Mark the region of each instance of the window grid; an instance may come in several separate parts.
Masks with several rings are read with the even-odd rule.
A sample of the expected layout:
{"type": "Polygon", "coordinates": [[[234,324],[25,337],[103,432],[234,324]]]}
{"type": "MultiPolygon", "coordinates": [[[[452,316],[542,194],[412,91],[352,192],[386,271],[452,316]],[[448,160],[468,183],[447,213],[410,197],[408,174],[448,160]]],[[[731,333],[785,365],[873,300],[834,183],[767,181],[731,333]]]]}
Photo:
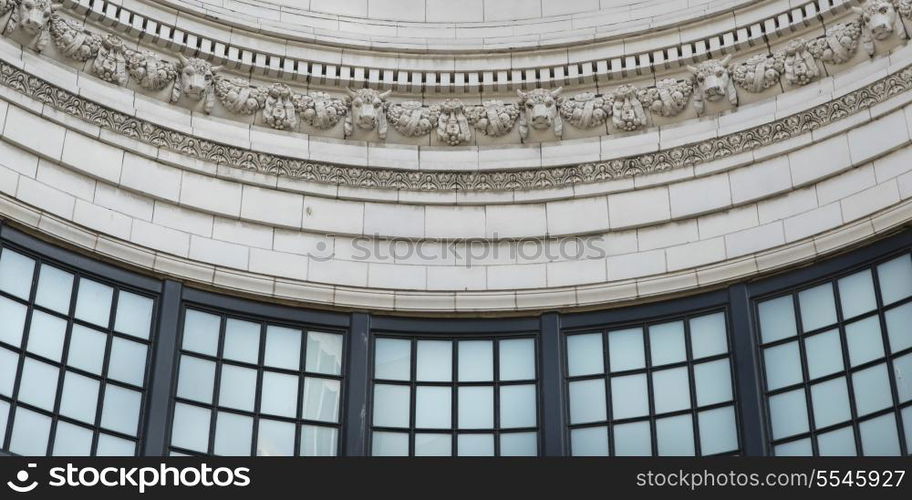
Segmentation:
{"type": "Polygon", "coordinates": [[[808,422],[808,431],[775,439],[770,431],[772,453],[777,446],[800,442],[809,438],[813,456],[820,456],[819,435],[851,427],[856,455],[865,454],[860,429],[862,423],[890,414],[894,416],[901,455],[909,455],[911,443],[906,443],[902,410],[912,406],[912,400],[900,403],[899,399],[894,360],[912,352],[912,347],[892,352],[886,320],[886,314],[912,302],[912,295],[884,306],[878,266],[901,256],[894,255],[874,263],[796,288],[787,293],[768,296],[754,301],[755,315],[755,330],[758,334],[761,357],[763,388],[765,393],[764,404],[767,416],[771,416],[770,397],[801,389],[804,393],[808,422]],[[885,363],[889,382],[892,405],[859,417],[852,375],[885,363]],[[845,378],[849,402],[850,419],[817,428],[811,387],[822,383],[845,378]],[[759,304],[783,297],[790,297],[795,319],[796,336],[791,336],[764,343],[761,336],[759,304]],[[769,348],[786,345],[793,342],[798,342],[802,381],[770,390],[766,365],[766,353],[769,348]],[[852,365],[846,330],[846,325],[857,323],[876,316],[884,349],[884,355],[875,359],[852,365]],[[844,312],[838,283],[840,279],[857,274],[866,270],[871,272],[876,307],[872,310],[846,318],[844,312]],[[843,369],[811,379],[806,345],[808,340],[834,331],[838,332],[843,369]],[[799,299],[799,293],[827,285],[832,292],[837,322],[805,331],[799,299]]]}
{"type": "MultiPolygon", "coordinates": [[[[309,325],[293,324],[238,315],[197,305],[183,308],[181,333],[187,309],[219,316],[219,326],[217,354],[213,356],[187,349],[179,342],[178,370],[175,382],[180,380],[180,358],[189,357],[209,361],[215,363],[211,405],[177,395],[177,383],[175,387],[174,402],[204,409],[210,412],[208,435],[207,455],[214,455],[219,412],[253,418],[250,455],[258,456],[260,424],[265,420],[294,424],[293,456],[301,456],[301,437],[303,424],[336,429],[336,445],[333,451],[337,456],[342,448],[342,418],[345,399],[344,377],[345,367],[344,358],[347,351],[347,339],[343,332],[321,326],[313,328],[309,325]],[[340,383],[338,418],[335,423],[303,418],[303,391],[306,378],[334,380],[340,383]],[[307,350],[307,333],[316,331],[342,335],[342,367],[339,375],[308,371],[306,366],[307,350]],[[257,371],[253,412],[220,405],[221,378],[224,366],[252,369],[257,371]],[[262,401],[264,376],[268,373],[293,376],[297,378],[296,404],[295,417],[262,413],[262,401]],[[298,370],[265,365],[267,332],[269,326],[293,329],[302,332],[298,370]],[[259,350],[256,364],[230,359],[224,357],[227,324],[230,319],[259,323],[259,350]]],[[[199,451],[170,444],[171,455],[202,455],[199,451]]],[[[169,426],[174,424],[173,416],[169,426]]]]}
{"type": "MultiPolygon", "coordinates": [[[[732,345],[727,311],[715,309],[698,312],[684,317],[664,318],[660,320],[613,325],[598,329],[590,328],[566,332],[563,337],[564,359],[568,361],[567,338],[573,335],[597,333],[601,335],[603,373],[570,376],[569,371],[569,362],[563,364],[566,394],[572,382],[591,380],[605,380],[606,420],[568,424],[568,435],[576,429],[607,427],[609,454],[615,456],[615,426],[639,422],[649,422],[652,456],[659,456],[656,422],[660,419],[686,415],[691,415],[695,456],[702,456],[699,422],[699,413],[729,407],[733,408],[737,428],[738,449],[715,454],[721,456],[738,454],[741,449],[740,418],[735,391],[736,379],[734,360],[731,353],[732,345]],[[646,375],[648,398],[648,415],[615,419],[612,398],[612,379],[631,375],[646,375]],[[705,364],[721,360],[728,360],[732,389],[732,400],[698,406],[696,390],[695,365],[705,364]],[[656,402],[653,380],[653,373],[671,370],[686,367],[689,381],[689,408],[656,414],[656,402]],[[609,350],[609,333],[633,328],[642,329],[645,368],[612,371],[609,350]],[[694,359],[691,336],[691,320],[721,312],[725,319],[725,330],[726,352],[694,359]],[[683,322],[686,359],[682,361],[654,366],[652,360],[650,328],[678,321],[683,322]]],[[[572,439],[568,439],[570,450],[572,456],[572,439]]],[[[565,408],[569,423],[569,404],[565,408]]]]}
{"type": "Polygon", "coordinates": [[[0,254],[10,251],[34,260],[28,300],[0,289],[0,297],[26,307],[25,321],[19,346],[0,340],[0,346],[18,355],[13,388],[11,396],[0,394],[0,401],[9,404],[5,433],[0,438],[0,450],[15,452],[11,448],[18,407],[50,418],[45,455],[54,455],[58,425],[60,422],[92,432],[89,456],[97,455],[99,439],[104,435],[132,442],[134,456],[143,440],[143,417],[147,405],[145,388],[148,384],[153,333],[158,304],[154,297],[148,294],[58,263],[16,247],[4,244],[0,249],[0,254]],[[102,425],[106,389],[112,386],[137,391],[141,394],[134,435],[102,425]],[[93,422],[90,424],[60,413],[66,378],[70,373],[91,379],[99,385],[93,422]],[[24,367],[27,360],[36,361],[53,366],[57,377],[52,411],[24,401],[20,401],[24,367]],[[109,378],[112,344],[116,338],[145,345],[146,353],[141,386],[109,378]],[[152,311],[146,339],[115,331],[115,324],[119,298],[124,291],[152,300],[152,311]],[[100,375],[69,364],[70,350],[74,326],[86,328],[105,334],[105,343],[100,375]],[[66,322],[61,352],[59,361],[29,350],[29,343],[35,311],[66,322]],[[112,289],[111,303],[104,326],[75,317],[80,285],[83,280],[108,286],[112,289]],[[35,302],[42,270],[51,268],[72,274],[73,279],[69,291],[70,295],[65,314],[35,302]]]}
{"type": "MultiPolygon", "coordinates": [[[[371,361],[371,401],[373,401],[374,388],[377,384],[403,386],[409,387],[409,424],[407,428],[375,425],[371,414],[371,434],[378,432],[408,433],[408,456],[415,456],[415,439],[417,434],[450,434],[450,456],[458,456],[458,436],[468,434],[493,434],[494,444],[494,456],[501,456],[501,435],[535,432],[536,436],[536,454],[540,454],[541,446],[539,428],[541,421],[539,397],[541,393],[539,378],[540,368],[538,361],[538,337],[528,335],[462,336],[455,338],[400,336],[389,334],[383,334],[374,338],[372,354],[376,354],[376,339],[387,339],[408,340],[410,347],[410,381],[375,377],[375,364],[371,361]],[[500,393],[503,386],[535,385],[536,426],[502,428],[500,410],[500,393]],[[458,395],[460,387],[493,387],[493,427],[476,429],[460,428],[458,420],[458,395]],[[443,387],[450,388],[450,428],[417,428],[416,423],[417,401],[417,391],[418,387],[443,387]],[[492,341],[493,371],[493,381],[460,381],[458,368],[459,360],[458,354],[460,341],[492,341]],[[535,379],[502,380],[500,369],[500,340],[528,339],[533,340],[535,379]],[[451,343],[451,381],[418,381],[417,369],[418,361],[418,341],[447,341],[451,343]]],[[[373,439],[370,439],[370,449],[373,450],[373,439]]],[[[375,407],[371,404],[371,412],[375,407]]]]}

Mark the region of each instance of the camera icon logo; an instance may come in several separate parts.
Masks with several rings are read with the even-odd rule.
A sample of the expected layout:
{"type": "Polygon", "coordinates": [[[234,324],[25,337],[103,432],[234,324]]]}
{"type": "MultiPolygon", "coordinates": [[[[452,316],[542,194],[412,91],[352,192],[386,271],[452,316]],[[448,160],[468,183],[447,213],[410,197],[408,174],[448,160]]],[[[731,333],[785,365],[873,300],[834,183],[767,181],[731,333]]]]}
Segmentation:
{"type": "Polygon", "coordinates": [[[28,463],[26,469],[20,470],[16,475],[16,481],[7,481],[7,486],[15,492],[20,493],[26,493],[32,491],[38,486],[38,482],[36,481],[26,484],[30,477],[28,470],[36,467],[36,463],[28,463]]]}

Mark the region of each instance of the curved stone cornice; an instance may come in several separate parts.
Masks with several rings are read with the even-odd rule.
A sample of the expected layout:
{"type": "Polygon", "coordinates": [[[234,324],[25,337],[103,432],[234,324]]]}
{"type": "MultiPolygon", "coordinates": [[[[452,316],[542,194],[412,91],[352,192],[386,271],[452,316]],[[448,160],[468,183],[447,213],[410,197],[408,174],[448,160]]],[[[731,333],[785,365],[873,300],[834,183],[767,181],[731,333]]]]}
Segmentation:
{"type": "Polygon", "coordinates": [[[864,110],[912,88],[912,65],[835,99],[804,111],[757,126],[702,142],[675,147],[652,153],[634,155],[609,161],[559,167],[524,170],[454,171],[424,171],[339,165],[253,151],[196,137],[125,114],[62,89],[5,62],[0,62],[0,84],[35,99],[69,115],[85,120],[104,129],[191,157],[227,166],[321,183],[364,188],[382,188],[421,191],[488,191],[542,189],[614,179],[690,166],[752,150],[758,147],[782,142],[864,110]]]}

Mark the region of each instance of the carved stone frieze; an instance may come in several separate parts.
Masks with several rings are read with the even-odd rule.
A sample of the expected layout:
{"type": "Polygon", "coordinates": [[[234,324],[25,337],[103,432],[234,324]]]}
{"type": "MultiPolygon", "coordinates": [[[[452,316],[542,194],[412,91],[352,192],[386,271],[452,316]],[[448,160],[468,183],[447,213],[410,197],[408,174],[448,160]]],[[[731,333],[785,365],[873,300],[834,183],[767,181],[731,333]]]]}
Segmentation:
{"type": "Polygon", "coordinates": [[[174,63],[164,60],[153,53],[145,50],[137,51],[127,51],[126,62],[127,70],[130,76],[144,89],[155,91],[162,90],[177,79],[177,69],[174,63]]]}
{"type": "Polygon", "coordinates": [[[784,76],[787,82],[793,85],[803,86],[808,84],[820,77],[821,73],[820,69],[815,59],[808,49],[808,42],[803,39],[797,39],[789,42],[784,49],[784,76]]]}
{"type": "Polygon", "coordinates": [[[568,98],[559,99],[559,109],[560,115],[565,121],[578,128],[589,129],[605,125],[609,116],[611,116],[614,103],[614,94],[602,95],[591,92],[583,92],[568,98]]]}
{"type": "Polygon", "coordinates": [[[695,81],[694,85],[693,104],[698,116],[702,116],[705,110],[705,101],[719,101],[726,98],[732,105],[737,106],[739,102],[737,90],[728,68],[732,56],[728,55],[723,60],[708,60],[701,63],[697,66],[687,66],[694,75],[695,81]]]}
{"type": "Polygon", "coordinates": [[[214,88],[215,95],[225,108],[234,113],[245,115],[250,115],[255,113],[264,107],[269,94],[268,90],[260,87],[252,86],[244,80],[239,78],[223,78],[217,76],[215,81],[214,88]]]}
{"type": "Polygon", "coordinates": [[[618,129],[626,131],[633,131],[647,126],[648,122],[648,117],[642,104],[637,95],[637,89],[630,85],[623,85],[613,92],[612,122],[618,129]]]}
{"type": "Polygon", "coordinates": [[[440,114],[438,119],[437,134],[437,138],[442,142],[451,146],[455,146],[467,143],[472,137],[471,133],[472,129],[465,114],[464,105],[459,99],[448,99],[440,104],[440,114]]]}
{"type": "Polygon", "coordinates": [[[127,68],[127,59],[126,50],[123,40],[114,35],[109,35],[104,38],[96,56],[92,64],[92,68],[95,75],[105,81],[119,85],[125,85],[128,79],[127,68]]]}
{"type": "Polygon", "coordinates": [[[355,126],[363,130],[377,130],[380,139],[386,139],[388,131],[388,124],[386,116],[388,105],[387,99],[392,91],[379,92],[373,89],[364,88],[355,90],[348,87],[348,93],[351,100],[351,111],[346,114],[343,133],[346,138],[351,137],[355,126]]]}
{"type": "Polygon", "coordinates": [[[340,122],[348,111],[348,103],[344,99],[332,96],[325,92],[319,91],[315,91],[304,94],[293,93],[293,100],[296,109],[304,121],[315,128],[322,130],[330,129],[340,122]]]}
{"type": "Polygon", "coordinates": [[[861,7],[852,7],[861,17],[861,40],[864,47],[869,56],[875,56],[875,40],[884,40],[894,34],[904,39],[908,38],[898,12],[894,4],[895,0],[866,0],[861,7]]]}
{"type": "Polygon", "coordinates": [[[176,102],[183,96],[187,96],[196,101],[205,100],[204,111],[209,114],[214,106],[215,96],[212,90],[215,74],[220,70],[222,66],[213,66],[209,62],[199,58],[187,58],[180,54],[180,68],[177,80],[172,88],[171,102],[176,102]]]}
{"type": "Polygon", "coordinates": [[[862,30],[860,18],[850,22],[837,24],[828,28],[825,35],[808,42],[808,51],[816,58],[826,63],[841,64],[848,62],[854,55],[858,48],[862,30]]]}
{"type": "Polygon", "coordinates": [[[527,92],[520,90],[516,91],[520,98],[519,105],[521,112],[519,119],[519,129],[520,135],[523,140],[529,138],[529,128],[540,130],[552,129],[556,137],[563,137],[563,122],[558,109],[558,98],[563,88],[551,89],[535,89],[527,92]]]}
{"type": "Polygon", "coordinates": [[[49,26],[49,31],[56,47],[62,54],[79,62],[84,62],[96,56],[102,44],[102,37],[87,30],[80,26],[75,26],[65,19],[59,16],[52,16],[49,26]]]}
{"type": "Polygon", "coordinates": [[[752,56],[742,63],[733,65],[730,69],[731,77],[739,87],[753,93],[760,93],[778,84],[782,75],[785,71],[785,53],[777,53],[773,55],[759,54],[752,56]]]}
{"type": "Polygon", "coordinates": [[[37,38],[35,49],[39,52],[43,51],[50,39],[49,31],[47,27],[52,17],[56,11],[62,8],[62,4],[51,0],[8,0],[3,7],[9,11],[11,6],[12,13],[4,30],[4,35],[21,30],[27,33],[32,37],[37,38]]]}
{"type": "Polygon", "coordinates": [[[433,128],[437,126],[440,113],[440,106],[434,105],[425,107],[419,101],[404,101],[406,102],[396,103],[389,106],[388,113],[388,121],[399,133],[407,137],[419,137],[429,134],[433,128]]]}
{"type": "Polygon", "coordinates": [[[294,100],[294,93],[288,86],[282,83],[274,83],[268,89],[268,95],[265,100],[263,111],[264,120],[272,128],[279,130],[293,129],[298,124],[297,109],[294,100]]]}
{"type": "Polygon", "coordinates": [[[688,80],[664,79],[657,82],[655,86],[648,87],[638,91],[638,97],[641,103],[653,113],[663,117],[674,117],[681,113],[687,106],[689,99],[693,92],[693,82],[688,80]]]}
{"type": "Polygon", "coordinates": [[[492,137],[501,137],[510,133],[520,114],[519,108],[516,104],[510,103],[505,103],[501,100],[492,99],[484,101],[481,105],[471,106],[466,109],[466,115],[471,125],[472,125],[483,134],[492,137]]]}

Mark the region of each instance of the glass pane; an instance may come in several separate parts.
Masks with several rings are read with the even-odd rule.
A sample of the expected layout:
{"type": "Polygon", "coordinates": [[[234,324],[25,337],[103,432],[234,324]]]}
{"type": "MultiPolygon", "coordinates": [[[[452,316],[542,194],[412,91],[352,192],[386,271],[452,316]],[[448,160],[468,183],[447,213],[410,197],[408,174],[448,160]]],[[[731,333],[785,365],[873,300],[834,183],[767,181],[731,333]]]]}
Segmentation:
{"type": "Polygon", "coordinates": [[[699,413],[698,419],[700,435],[701,451],[702,455],[709,455],[736,451],[738,447],[738,436],[734,407],[724,407],[699,413]]]}
{"type": "Polygon", "coordinates": [[[892,397],[885,363],[862,370],[853,374],[852,378],[857,414],[861,416],[892,406],[892,397]]]}
{"type": "Polygon", "coordinates": [[[770,415],[774,439],[779,439],[808,431],[808,420],[805,394],[803,388],[785,393],[769,397],[770,415]]]}
{"type": "Polygon", "coordinates": [[[905,438],[907,445],[907,450],[912,441],[912,405],[904,408],[901,412],[903,423],[905,438]]]}
{"type": "Polygon", "coordinates": [[[24,362],[22,375],[18,394],[19,400],[49,411],[53,411],[58,380],[59,369],[52,365],[26,358],[24,362]]]}
{"type": "Polygon", "coordinates": [[[844,369],[843,356],[841,344],[838,329],[827,332],[813,335],[805,339],[805,347],[806,351],[809,375],[811,379],[815,379],[827,375],[840,371],[844,369]]]}
{"type": "Polygon", "coordinates": [[[573,456],[609,456],[609,444],[607,428],[603,426],[598,427],[582,428],[571,430],[571,450],[573,456]]]}
{"type": "Polygon", "coordinates": [[[11,397],[13,392],[18,366],[19,355],[7,349],[0,348],[0,394],[11,397]]]}
{"type": "Polygon", "coordinates": [[[731,371],[728,358],[721,360],[699,364],[694,367],[694,376],[696,384],[696,397],[698,406],[704,406],[733,400],[732,391],[731,371]]]}
{"type": "Polygon", "coordinates": [[[336,456],[338,431],[336,428],[310,425],[301,425],[301,441],[300,452],[301,456],[336,456]]]}
{"type": "Polygon", "coordinates": [[[409,435],[405,433],[382,432],[374,431],[372,434],[372,456],[408,456],[409,452],[409,435]]]}
{"type": "Polygon", "coordinates": [[[499,376],[501,381],[522,380],[530,380],[534,379],[536,375],[535,362],[535,345],[533,339],[512,339],[499,341],[499,376]]]}
{"type": "Polygon", "coordinates": [[[53,456],[90,456],[93,436],[93,432],[91,430],[62,421],[58,421],[55,433],[53,456]]]}
{"type": "Polygon", "coordinates": [[[337,375],[341,374],[343,343],[343,339],[341,335],[337,334],[317,332],[307,332],[306,361],[306,370],[310,372],[337,375]]]}
{"type": "Polygon", "coordinates": [[[693,456],[695,453],[694,448],[693,425],[691,414],[665,418],[656,420],[656,434],[659,456],[693,456]]]}
{"type": "Polygon", "coordinates": [[[614,443],[615,447],[614,454],[617,456],[652,456],[652,442],[649,422],[633,422],[633,423],[614,425],[614,443]]]}
{"type": "Polygon", "coordinates": [[[457,454],[460,456],[494,456],[494,438],[493,434],[460,434],[457,439],[457,454]]]}
{"type": "Polygon", "coordinates": [[[534,385],[511,385],[500,387],[500,428],[533,427],[537,424],[536,411],[536,391],[534,385]]]}
{"type": "Polygon", "coordinates": [[[791,337],[797,335],[795,317],[792,296],[788,295],[760,303],[758,307],[761,333],[763,343],[767,343],[782,339],[791,337]]]}
{"type": "Polygon", "coordinates": [[[646,415],[649,413],[647,378],[645,374],[641,374],[619,377],[611,378],[612,404],[613,419],[619,419],[635,417],[646,415]]]}
{"type": "Polygon", "coordinates": [[[811,396],[813,404],[815,427],[822,428],[849,420],[851,416],[847,386],[845,377],[840,378],[816,384],[811,387],[811,396]]]}
{"type": "MultiPolygon", "coordinates": [[[[6,248],[4,248],[0,254],[0,289],[10,294],[23,299],[29,299],[32,283],[35,264],[34,260],[23,255],[6,248]]],[[[42,450],[41,455],[45,455],[42,450]]]]}
{"type": "Polygon", "coordinates": [[[775,456],[812,456],[813,454],[811,442],[810,438],[806,438],[799,440],[775,446],[775,456]]]}
{"type": "Polygon", "coordinates": [[[894,360],[893,364],[894,374],[896,380],[898,400],[901,404],[912,399],[912,354],[907,354],[894,360]]]}
{"type": "Polygon", "coordinates": [[[851,427],[847,427],[822,434],[817,437],[819,453],[822,456],[853,456],[857,455],[855,446],[854,433],[851,427]]]}
{"type": "MultiPolygon", "coordinates": [[[[51,423],[51,418],[20,406],[16,408],[9,450],[13,453],[24,456],[46,456],[51,423]]],[[[4,250],[4,255],[8,252],[4,250]]]]}
{"type": "Polygon", "coordinates": [[[865,270],[838,280],[838,287],[840,295],[840,303],[842,308],[843,318],[848,319],[875,309],[877,307],[871,270],[865,270]]]}
{"type": "Polygon", "coordinates": [[[115,321],[115,330],[122,333],[144,339],[148,339],[150,335],[150,330],[152,317],[153,301],[151,298],[145,297],[128,292],[120,291],[118,297],[118,302],[115,321]]]}
{"type": "Polygon", "coordinates": [[[447,434],[437,434],[419,433],[415,435],[415,456],[451,456],[452,440],[451,435],[447,434]]]}
{"type": "Polygon", "coordinates": [[[250,456],[251,452],[251,444],[253,428],[253,419],[250,417],[224,412],[217,412],[216,429],[214,440],[214,452],[216,455],[229,456],[250,456]]]}
{"type": "Polygon", "coordinates": [[[691,407],[689,377],[688,372],[686,367],[672,369],[653,372],[652,376],[655,412],[658,414],[676,411],[691,407]]]}
{"type": "Polygon", "coordinates": [[[76,318],[104,327],[108,327],[110,320],[111,306],[113,295],[113,288],[85,278],[80,278],[78,288],[75,316],[76,318]]]}
{"type": "Polygon", "coordinates": [[[374,388],[373,409],[373,425],[384,427],[409,427],[410,395],[410,388],[407,386],[376,384],[374,388]]]}
{"type": "Polygon", "coordinates": [[[691,318],[690,323],[691,348],[695,359],[724,353],[728,351],[725,318],[725,314],[721,312],[692,319],[691,318]]]}
{"type": "Polygon", "coordinates": [[[451,389],[448,387],[429,387],[425,386],[416,388],[416,407],[415,426],[418,428],[451,428],[451,389]]]}
{"type": "Polygon", "coordinates": [[[683,322],[679,321],[649,327],[649,336],[651,359],[652,366],[656,366],[683,361],[686,359],[686,353],[684,335],[684,327],[683,322]]]}
{"type": "Polygon", "coordinates": [[[42,264],[40,268],[38,284],[34,303],[63,314],[69,314],[70,303],[71,299],[74,277],[72,274],[48,265],[42,264]]]}
{"type": "Polygon", "coordinates": [[[294,456],[295,424],[261,418],[258,423],[257,456],[294,456]]]}
{"type": "Polygon", "coordinates": [[[29,331],[28,347],[27,350],[37,355],[59,362],[61,359],[67,322],[60,318],[35,310],[32,315],[32,320],[29,331]]]}
{"type": "Polygon", "coordinates": [[[258,363],[259,355],[260,333],[261,326],[256,323],[234,319],[226,319],[225,339],[223,350],[223,354],[224,358],[254,364],[258,363]]]}
{"type": "Polygon", "coordinates": [[[130,390],[107,384],[105,388],[101,422],[102,427],[130,435],[136,435],[140,410],[141,392],[130,390]]]}
{"type": "Polygon", "coordinates": [[[500,436],[500,450],[501,456],[537,456],[538,452],[537,447],[537,434],[533,432],[526,432],[522,433],[502,433],[500,436]]]}
{"type": "Polygon", "coordinates": [[[462,429],[490,429],[494,428],[494,395],[492,387],[471,387],[458,387],[458,427],[462,429]]]}
{"type": "Polygon", "coordinates": [[[265,371],[263,375],[263,379],[261,391],[261,406],[260,411],[263,413],[294,418],[297,414],[297,410],[298,376],[277,373],[265,371]]]}
{"type": "Polygon", "coordinates": [[[873,316],[862,320],[846,325],[845,330],[849,352],[850,365],[855,366],[880,358],[884,357],[884,352],[881,329],[878,316],[873,316]]]}
{"type": "Polygon", "coordinates": [[[121,456],[119,457],[135,456],[136,452],[136,443],[132,441],[102,433],[99,437],[96,453],[97,456],[121,456]]]}
{"type": "Polygon", "coordinates": [[[608,336],[609,348],[609,364],[611,372],[615,372],[643,368],[645,367],[645,351],[642,328],[634,328],[625,330],[609,332],[608,336]]]}
{"type": "Polygon", "coordinates": [[[111,357],[108,368],[108,375],[110,378],[138,386],[143,386],[146,364],[147,346],[140,343],[118,338],[113,338],[111,348],[111,357]]]}
{"type": "Polygon", "coordinates": [[[417,380],[422,381],[448,381],[452,380],[452,342],[448,341],[417,341],[417,359],[416,363],[417,367],[417,380]]]}
{"type": "Polygon", "coordinates": [[[768,390],[773,390],[800,382],[802,381],[802,376],[801,361],[798,342],[796,341],[763,349],[765,369],[768,390]]]}
{"type": "Polygon", "coordinates": [[[890,310],[885,313],[886,324],[891,352],[897,352],[912,347],[912,303],[908,303],[890,310]]]}
{"type": "Polygon", "coordinates": [[[201,402],[211,404],[213,399],[213,394],[215,370],[215,363],[213,362],[185,355],[181,355],[177,392],[177,396],[183,398],[201,402]]]}
{"type": "Polygon", "coordinates": [[[877,267],[878,278],[882,296],[883,303],[887,305],[912,295],[912,263],[908,254],[884,263],[877,267]]]}
{"type": "Polygon", "coordinates": [[[462,341],[458,343],[458,379],[461,381],[493,381],[493,341],[462,341]]]}
{"type": "Polygon", "coordinates": [[[827,283],[810,289],[805,290],[799,293],[798,296],[802,321],[802,327],[804,332],[808,332],[835,323],[837,319],[832,287],[831,283],[827,283]]]}
{"type": "Polygon", "coordinates": [[[182,345],[183,349],[213,356],[217,355],[219,337],[220,319],[218,316],[198,311],[188,309],[185,315],[182,345]]]}
{"type": "Polygon", "coordinates": [[[592,333],[594,334],[571,335],[567,337],[568,367],[568,372],[571,377],[575,376],[604,373],[604,359],[601,333],[592,333]]]}
{"type": "Polygon", "coordinates": [[[0,297],[0,318],[4,318],[0,323],[0,341],[17,348],[21,346],[22,337],[24,330],[25,318],[27,310],[26,306],[4,297],[0,297]]]}
{"type": "Polygon", "coordinates": [[[6,431],[8,420],[10,405],[6,402],[0,399],[0,435],[6,436],[6,431]]]}
{"type": "Polygon", "coordinates": [[[267,328],[267,333],[265,353],[265,364],[268,366],[293,370],[298,370],[300,367],[302,332],[299,330],[269,325],[267,328]]]}
{"type": "Polygon", "coordinates": [[[210,410],[176,402],[172,427],[171,444],[174,446],[204,453],[207,452],[209,438],[210,410]]]}
{"type": "Polygon", "coordinates": [[[859,427],[862,444],[863,454],[866,456],[896,456],[900,455],[900,449],[896,421],[896,417],[894,413],[890,413],[861,423],[859,427]]]}
{"type": "Polygon", "coordinates": [[[219,395],[218,402],[219,406],[253,412],[255,401],[257,378],[257,371],[253,369],[244,368],[223,364],[221,370],[219,395]]]}
{"type": "Polygon", "coordinates": [[[98,400],[99,382],[90,378],[71,372],[66,372],[64,380],[64,384],[60,407],[60,414],[90,424],[94,426],[98,400]]]}
{"type": "Polygon", "coordinates": [[[570,413],[570,424],[592,422],[607,420],[605,393],[605,381],[601,379],[570,382],[569,387],[570,413]]]}
{"type": "Polygon", "coordinates": [[[380,379],[397,380],[411,380],[410,369],[411,342],[409,340],[397,339],[377,339],[375,343],[375,377],[380,379]]]}
{"type": "Polygon", "coordinates": [[[338,422],[339,416],[340,392],[341,386],[340,381],[334,380],[311,377],[306,377],[304,382],[303,393],[303,407],[302,414],[304,419],[328,422],[338,422]]]}
{"type": "Polygon", "coordinates": [[[107,339],[107,335],[92,329],[73,324],[71,335],[67,363],[70,366],[77,368],[99,375],[101,374],[103,365],[107,339]]]}

